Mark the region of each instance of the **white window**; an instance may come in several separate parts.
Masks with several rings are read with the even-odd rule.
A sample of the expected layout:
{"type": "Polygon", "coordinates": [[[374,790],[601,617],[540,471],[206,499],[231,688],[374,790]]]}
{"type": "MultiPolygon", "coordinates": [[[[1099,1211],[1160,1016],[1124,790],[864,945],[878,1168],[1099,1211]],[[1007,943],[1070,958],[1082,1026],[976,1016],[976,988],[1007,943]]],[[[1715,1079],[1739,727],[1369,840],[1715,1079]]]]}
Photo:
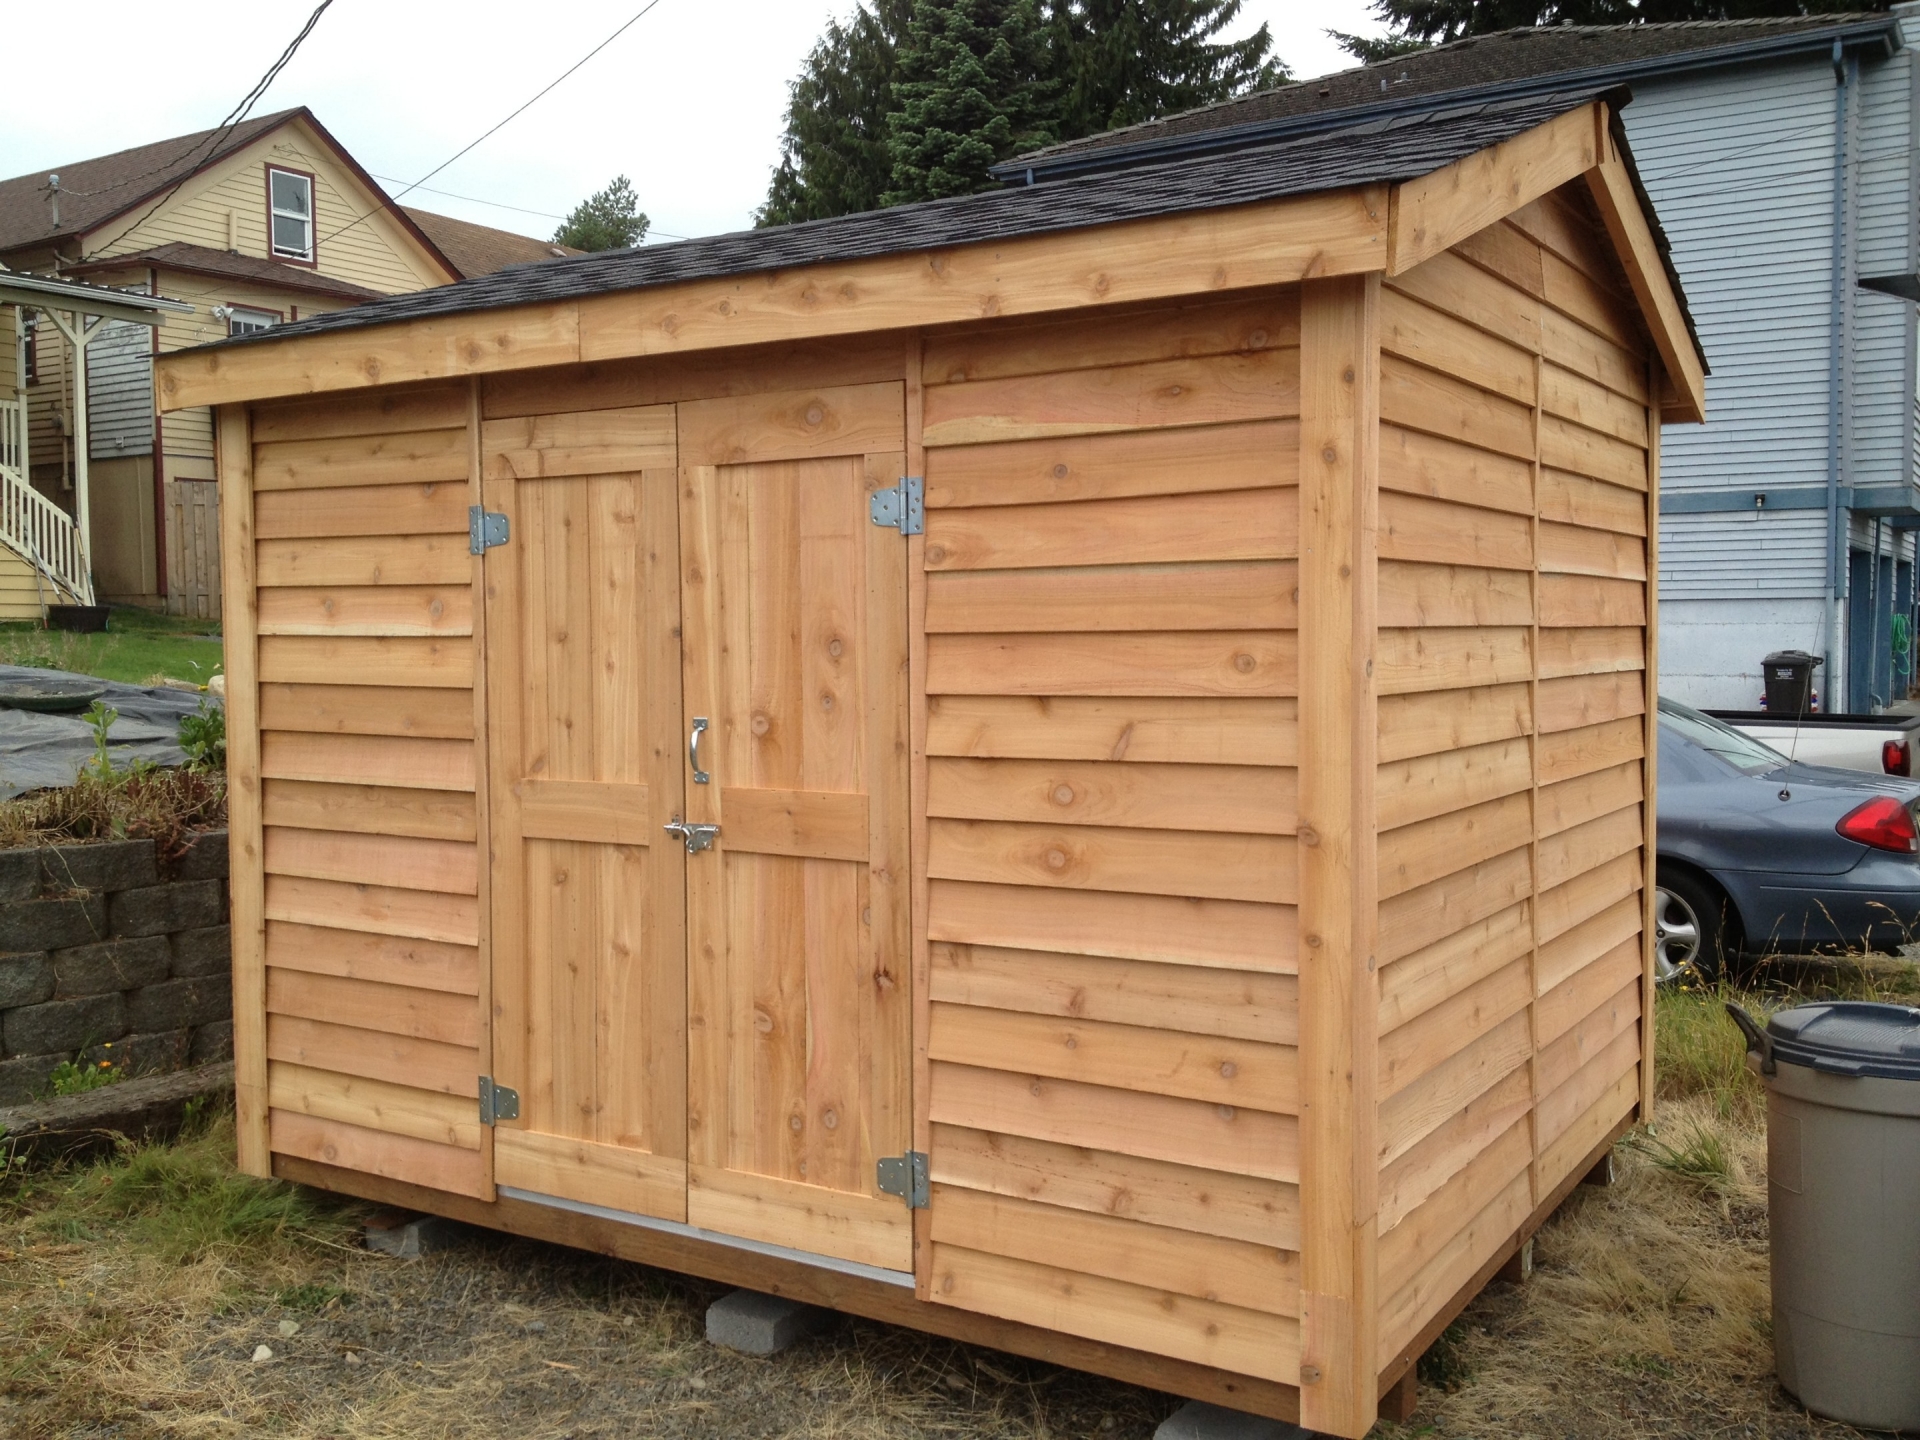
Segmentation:
{"type": "Polygon", "coordinates": [[[230,336],[254,333],[270,329],[280,321],[280,313],[239,306],[230,306],[228,320],[230,336]]]}
{"type": "Polygon", "coordinates": [[[308,175],[268,167],[271,235],[271,249],[274,256],[312,262],[314,257],[313,206],[313,181],[308,175]]]}

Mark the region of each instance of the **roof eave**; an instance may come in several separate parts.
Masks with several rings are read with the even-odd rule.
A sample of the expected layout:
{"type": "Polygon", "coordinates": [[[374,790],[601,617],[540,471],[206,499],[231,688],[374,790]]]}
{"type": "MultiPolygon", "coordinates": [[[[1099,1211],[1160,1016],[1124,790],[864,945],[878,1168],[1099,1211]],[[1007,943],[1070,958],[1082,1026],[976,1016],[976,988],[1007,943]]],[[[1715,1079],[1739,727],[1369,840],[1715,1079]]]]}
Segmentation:
{"type": "Polygon", "coordinates": [[[1557,91],[1599,87],[1694,70],[1705,70],[1784,57],[1803,52],[1830,54],[1836,39],[1849,51],[1877,46],[1887,55],[1901,48],[1898,18],[1891,16],[1822,27],[1735,45],[1681,52],[1656,58],[1420,94],[1374,103],[1104,147],[1046,159],[1043,152],[1012,159],[991,168],[993,177],[1007,184],[1030,184],[1199,154],[1216,153],[1325,129],[1332,121],[1344,126],[1373,119],[1447,109],[1467,103],[1519,99],[1557,91]]]}

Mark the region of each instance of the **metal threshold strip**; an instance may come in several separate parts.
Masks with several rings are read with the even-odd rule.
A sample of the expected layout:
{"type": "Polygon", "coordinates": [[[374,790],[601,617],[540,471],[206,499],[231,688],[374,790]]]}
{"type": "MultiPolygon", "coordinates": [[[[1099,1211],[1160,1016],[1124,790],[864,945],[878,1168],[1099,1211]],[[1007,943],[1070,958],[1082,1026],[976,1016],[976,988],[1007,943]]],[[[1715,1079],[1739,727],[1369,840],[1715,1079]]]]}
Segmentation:
{"type": "Polygon", "coordinates": [[[688,1238],[911,1289],[915,1282],[913,1272],[897,1271],[702,1229],[690,1225],[507,1186],[498,1186],[498,1194],[515,1200],[556,1208],[684,1238],[688,1238]]]}

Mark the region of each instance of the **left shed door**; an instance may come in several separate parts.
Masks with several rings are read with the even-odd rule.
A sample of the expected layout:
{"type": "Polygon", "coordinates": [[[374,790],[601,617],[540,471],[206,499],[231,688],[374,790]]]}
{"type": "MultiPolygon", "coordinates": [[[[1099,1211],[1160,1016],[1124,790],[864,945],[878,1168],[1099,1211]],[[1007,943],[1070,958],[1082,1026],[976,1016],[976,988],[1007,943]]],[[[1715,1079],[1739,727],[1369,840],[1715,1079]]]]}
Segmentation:
{"type": "Polygon", "coordinates": [[[519,1092],[520,1114],[494,1131],[497,1181],[505,1186],[667,1219],[686,1219],[684,850],[661,830],[680,808],[680,671],[675,425],[673,406],[488,419],[482,445],[487,509],[507,514],[511,538],[485,559],[496,1080],[519,1092]]]}
{"type": "Polygon", "coordinates": [[[254,1168],[262,1090],[272,1152],[483,1198],[492,1196],[476,1086],[487,1065],[480,949],[475,742],[474,566],[465,535],[472,472],[468,390],[458,386],[282,404],[222,411],[219,438],[225,548],[235,910],[236,1044],[244,1164],[254,1168]]]}

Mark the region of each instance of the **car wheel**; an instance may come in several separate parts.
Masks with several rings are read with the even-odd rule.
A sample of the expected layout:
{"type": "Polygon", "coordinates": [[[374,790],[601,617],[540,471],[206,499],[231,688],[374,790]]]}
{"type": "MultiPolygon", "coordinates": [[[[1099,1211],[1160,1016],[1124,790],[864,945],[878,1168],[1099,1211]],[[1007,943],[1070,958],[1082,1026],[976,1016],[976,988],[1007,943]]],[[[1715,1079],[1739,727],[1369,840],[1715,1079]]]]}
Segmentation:
{"type": "Polygon", "coordinates": [[[1656,983],[1669,986],[1688,976],[1710,983],[1720,979],[1727,957],[1726,900],[1709,886],[1686,872],[1661,872],[1656,888],[1654,911],[1654,962],[1656,983]]]}

